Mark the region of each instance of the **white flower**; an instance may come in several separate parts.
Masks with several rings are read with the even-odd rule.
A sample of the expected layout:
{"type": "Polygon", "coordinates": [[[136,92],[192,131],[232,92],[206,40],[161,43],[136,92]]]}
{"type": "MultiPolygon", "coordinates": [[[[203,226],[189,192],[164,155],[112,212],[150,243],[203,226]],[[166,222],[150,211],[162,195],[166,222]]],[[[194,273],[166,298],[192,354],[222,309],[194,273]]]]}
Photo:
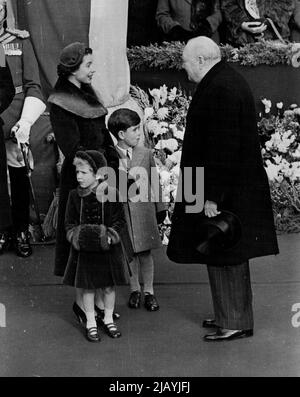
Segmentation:
{"type": "Polygon", "coordinates": [[[167,171],[167,170],[163,170],[159,173],[160,177],[160,180],[162,185],[166,185],[170,183],[171,176],[170,172],[167,171]]]}
{"type": "Polygon", "coordinates": [[[154,112],[154,111],[153,107],[147,107],[146,109],[145,107],[144,114],[144,120],[146,120],[151,117],[153,116],[154,112]]]}
{"type": "Polygon", "coordinates": [[[165,147],[173,153],[174,152],[178,149],[178,143],[176,139],[172,138],[165,140],[165,147]]]}
{"type": "Polygon", "coordinates": [[[291,104],[290,107],[290,109],[294,110],[294,109],[298,107],[298,105],[296,104],[291,104]]]}
{"type": "Polygon", "coordinates": [[[265,113],[269,113],[272,106],[271,100],[269,100],[265,98],[264,98],[260,101],[264,104],[265,108],[265,113]]]}
{"type": "Polygon", "coordinates": [[[159,89],[153,88],[155,89],[149,90],[150,95],[153,97],[153,98],[158,100],[159,102],[160,96],[160,89],[159,89]]]}
{"type": "Polygon", "coordinates": [[[278,102],[276,105],[276,106],[278,109],[282,109],[283,107],[283,102],[278,102]]]}
{"type": "Polygon", "coordinates": [[[293,110],[294,114],[300,116],[300,108],[298,107],[293,110]]]}
{"type": "Polygon", "coordinates": [[[176,164],[180,163],[181,159],[182,151],[180,150],[178,151],[177,151],[168,156],[167,159],[172,161],[172,163],[176,164]]]}
{"type": "Polygon", "coordinates": [[[167,85],[162,85],[164,86],[160,87],[160,101],[161,105],[164,105],[168,97],[168,90],[166,86],[167,85]]]}
{"type": "Polygon", "coordinates": [[[168,108],[167,107],[163,107],[159,109],[158,108],[157,115],[159,119],[160,120],[164,120],[167,116],[169,112],[168,108]]]}
{"type": "Polygon", "coordinates": [[[157,120],[152,120],[154,119],[150,120],[146,123],[146,128],[150,134],[151,132],[155,137],[161,134],[161,127],[158,122],[157,120]]]}
{"type": "Polygon", "coordinates": [[[269,159],[268,161],[267,159],[266,163],[266,167],[265,167],[269,180],[272,181],[276,180],[278,178],[278,174],[280,169],[279,165],[272,164],[269,159]]]}
{"type": "Polygon", "coordinates": [[[171,89],[168,97],[168,100],[172,102],[176,99],[177,89],[177,87],[175,87],[171,89]]]}
{"type": "Polygon", "coordinates": [[[284,111],[284,115],[285,117],[289,116],[293,116],[294,113],[293,110],[286,110],[284,111]]]}
{"type": "Polygon", "coordinates": [[[174,137],[178,139],[182,140],[184,139],[185,129],[179,130],[177,128],[177,130],[173,132],[174,137]]]}

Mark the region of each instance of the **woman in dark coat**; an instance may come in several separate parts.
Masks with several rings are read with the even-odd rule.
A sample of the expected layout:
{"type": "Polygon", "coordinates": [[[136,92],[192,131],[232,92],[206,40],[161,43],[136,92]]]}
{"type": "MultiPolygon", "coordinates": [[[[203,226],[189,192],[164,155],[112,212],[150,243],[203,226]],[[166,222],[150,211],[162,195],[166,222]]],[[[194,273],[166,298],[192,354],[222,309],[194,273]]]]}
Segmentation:
{"type": "MultiPolygon", "coordinates": [[[[11,226],[12,222],[10,212],[10,202],[8,193],[7,178],[7,172],[6,153],[4,137],[2,128],[3,122],[0,117],[0,254],[3,253],[7,239],[4,233],[11,226]]],[[[11,103],[15,94],[14,86],[9,68],[6,64],[4,50],[0,44],[0,115],[11,103]]]]}
{"type": "MultiPolygon", "coordinates": [[[[94,73],[92,61],[92,50],[81,43],[72,43],[62,50],[58,67],[58,73],[59,77],[53,93],[49,96],[50,108],[50,119],[57,143],[65,158],[62,167],[60,179],[60,189],[56,243],[55,263],[54,274],[58,276],[64,276],[69,253],[70,245],[65,236],[64,219],[69,191],[77,186],[75,171],[73,164],[74,155],[79,150],[97,150],[103,153],[107,159],[109,165],[113,166],[110,155],[110,150],[113,146],[113,142],[109,133],[105,126],[105,116],[108,112],[91,86],[92,77],[94,73]]],[[[77,305],[82,306],[81,298],[78,294],[73,309],[80,315],[79,309],[77,305]]]]}

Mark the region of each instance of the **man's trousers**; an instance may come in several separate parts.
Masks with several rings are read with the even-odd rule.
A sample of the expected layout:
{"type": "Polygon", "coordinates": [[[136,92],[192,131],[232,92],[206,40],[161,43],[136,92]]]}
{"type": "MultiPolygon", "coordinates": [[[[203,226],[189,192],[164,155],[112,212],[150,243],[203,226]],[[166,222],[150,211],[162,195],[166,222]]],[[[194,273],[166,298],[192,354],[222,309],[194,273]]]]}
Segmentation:
{"type": "Polygon", "coordinates": [[[251,287],[249,263],[248,261],[239,265],[221,266],[207,266],[215,315],[216,324],[222,328],[237,330],[244,330],[253,329],[252,291],[251,287]]]}

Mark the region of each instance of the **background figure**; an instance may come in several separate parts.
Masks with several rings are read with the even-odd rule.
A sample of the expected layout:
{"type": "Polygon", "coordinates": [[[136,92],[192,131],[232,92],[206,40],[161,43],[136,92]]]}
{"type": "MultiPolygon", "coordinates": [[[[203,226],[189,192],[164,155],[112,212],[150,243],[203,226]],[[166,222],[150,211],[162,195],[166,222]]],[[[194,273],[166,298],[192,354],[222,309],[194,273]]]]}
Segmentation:
{"type": "MultiPolygon", "coordinates": [[[[2,119],[0,117],[0,255],[7,247],[7,239],[6,232],[11,226],[12,220],[11,222],[10,203],[7,182],[7,174],[6,151],[2,127],[3,123],[2,119]]],[[[4,49],[0,44],[0,115],[10,104],[15,94],[15,91],[9,67],[6,65],[4,49]]],[[[0,9],[0,14],[4,11],[0,9]]]]}
{"type": "Polygon", "coordinates": [[[205,36],[210,37],[217,42],[219,42],[219,34],[218,29],[222,21],[222,15],[220,11],[220,4],[219,0],[159,0],[158,3],[156,15],[156,21],[163,34],[163,38],[168,41],[176,41],[174,40],[186,41],[196,36],[205,36]]]}
{"type": "Polygon", "coordinates": [[[239,46],[253,42],[259,38],[263,38],[267,40],[275,40],[279,38],[275,33],[273,28],[267,23],[263,23],[259,19],[263,20],[266,18],[270,18],[281,36],[285,40],[289,40],[290,36],[290,31],[289,22],[296,9],[296,4],[299,0],[221,0],[221,8],[224,19],[226,31],[226,42],[235,46],[239,46]]]}
{"type": "MultiPolygon", "coordinates": [[[[278,248],[267,176],[262,161],[256,121],[256,112],[253,97],[248,85],[242,76],[231,68],[225,61],[221,61],[221,53],[219,48],[210,38],[198,37],[188,42],[183,52],[183,65],[190,80],[198,84],[187,114],[187,125],[183,145],[181,168],[183,175],[186,167],[204,167],[204,212],[206,216],[213,217],[223,210],[231,211],[240,219],[242,230],[242,237],[236,246],[224,252],[213,250],[207,255],[200,254],[196,249],[197,237],[201,231],[200,221],[203,217],[203,213],[186,213],[186,205],[192,205],[183,200],[175,204],[170,237],[167,253],[171,260],[181,263],[207,263],[215,315],[215,319],[204,322],[204,326],[218,327],[218,332],[205,336],[205,340],[224,340],[253,335],[252,295],[248,259],[278,253],[278,248]]],[[[193,191],[197,191],[195,186],[192,186],[193,191]]]]}
{"type": "Polygon", "coordinates": [[[13,10],[5,0],[0,0],[1,11],[0,28],[0,42],[3,46],[7,55],[7,59],[11,72],[15,88],[15,96],[12,103],[5,112],[1,116],[4,122],[3,130],[6,141],[7,161],[9,172],[11,196],[11,205],[13,225],[12,234],[14,248],[18,256],[27,257],[32,253],[28,235],[29,219],[30,189],[27,172],[19,146],[11,139],[13,128],[16,139],[22,143],[28,144],[30,136],[31,128],[36,121],[46,108],[41,91],[38,66],[32,46],[30,41],[28,32],[14,29],[14,26],[6,26],[6,15],[12,24],[15,22],[9,13],[13,10]]]}

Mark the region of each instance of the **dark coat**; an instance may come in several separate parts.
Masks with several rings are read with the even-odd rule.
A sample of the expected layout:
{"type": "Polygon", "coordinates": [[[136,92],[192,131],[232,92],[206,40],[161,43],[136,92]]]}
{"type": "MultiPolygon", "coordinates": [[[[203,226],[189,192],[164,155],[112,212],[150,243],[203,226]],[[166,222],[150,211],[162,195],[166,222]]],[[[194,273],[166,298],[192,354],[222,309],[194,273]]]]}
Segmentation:
{"type": "MultiPolygon", "coordinates": [[[[139,146],[135,146],[132,152],[132,158],[128,166],[128,170],[131,170],[136,167],[140,167],[146,172],[148,177],[147,184],[147,191],[149,194],[149,200],[146,202],[135,202],[129,198],[127,202],[124,205],[125,215],[128,227],[130,237],[132,242],[134,253],[138,253],[149,250],[161,247],[162,244],[158,229],[156,214],[162,211],[166,211],[167,207],[166,203],[162,202],[162,194],[160,185],[158,183],[158,194],[154,195],[155,189],[151,186],[150,182],[154,180],[160,181],[158,175],[156,172],[156,166],[151,149],[139,146]]],[[[121,152],[117,149],[120,159],[121,165],[122,167],[122,161],[126,160],[121,152]]]]}
{"type": "MultiPolygon", "coordinates": [[[[64,284],[70,285],[77,288],[94,289],[119,284],[123,284],[129,279],[126,276],[126,262],[120,242],[116,245],[112,245],[110,250],[104,252],[90,251],[88,247],[84,247],[79,251],[71,245],[70,252],[66,269],[63,280],[64,284]]],[[[113,229],[119,236],[126,225],[125,217],[122,203],[118,201],[112,203],[107,201],[103,204],[98,201],[96,197],[95,191],[77,188],[70,192],[66,210],[65,223],[66,232],[70,241],[72,240],[75,230],[78,225],[98,225],[102,224],[113,229]],[[104,221],[102,218],[102,205],[104,205],[104,221]]],[[[84,236],[87,243],[89,236],[84,236]]]]}
{"type": "MultiPolygon", "coordinates": [[[[244,31],[241,27],[242,22],[251,22],[253,19],[247,11],[245,7],[245,0],[221,0],[221,9],[225,21],[225,25],[227,30],[226,35],[226,42],[236,46],[245,45],[243,44],[254,42],[255,40],[254,36],[250,33],[244,31]]],[[[261,18],[271,18],[284,40],[285,39],[289,39],[290,35],[289,22],[292,16],[296,6],[296,0],[257,0],[257,4],[261,18]]],[[[273,40],[277,38],[272,29],[268,28],[264,33],[264,39],[269,40],[273,40]]]]}
{"type": "Polygon", "coordinates": [[[64,218],[69,191],[77,187],[76,175],[73,161],[76,151],[89,149],[102,151],[108,157],[106,150],[114,144],[105,125],[105,117],[107,110],[99,103],[95,103],[94,98],[88,93],[81,90],[67,80],[59,79],[55,87],[55,91],[48,99],[51,105],[50,112],[50,119],[57,143],[65,158],[62,167],[60,179],[60,190],[56,244],[56,250],[54,274],[58,276],[63,276],[68,259],[69,245],[65,237],[64,218]]]}
{"type": "Polygon", "coordinates": [[[240,218],[242,225],[242,239],[237,246],[222,254],[214,253],[208,257],[203,257],[194,250],[199,214],[185,214],[185,202],[176,203],[172,223],[170,239],[167,254],[172,261],[183,263],[205,263],[219,265],[239,264],[251,258],[278,253],[277,239],[275,231],[267,176],[263,166],[257,130],[255,105],[251,91],[242,76],[225,63],[221,61],[210,70],[199,84],[195,93],[188,112],[181,164],[182,171],[186,167],[204,167],[204,199],[216,202],[219,210],[228,210],[234,213],[240,218]]]}
{"type": "MultiPolygon", "coordinates": [[[[1,117],[0,119],[0,232],[5,230],[11,225],[10,202],[8,194],[7,181],[7,174],[6,153],[3,130],[3,122],[1,117]]],[[[15,92],[11,74],[8,66],[4,67],[0,67],[0,116],[3,111],[9,106],[13,99],[15,92]]]]}

